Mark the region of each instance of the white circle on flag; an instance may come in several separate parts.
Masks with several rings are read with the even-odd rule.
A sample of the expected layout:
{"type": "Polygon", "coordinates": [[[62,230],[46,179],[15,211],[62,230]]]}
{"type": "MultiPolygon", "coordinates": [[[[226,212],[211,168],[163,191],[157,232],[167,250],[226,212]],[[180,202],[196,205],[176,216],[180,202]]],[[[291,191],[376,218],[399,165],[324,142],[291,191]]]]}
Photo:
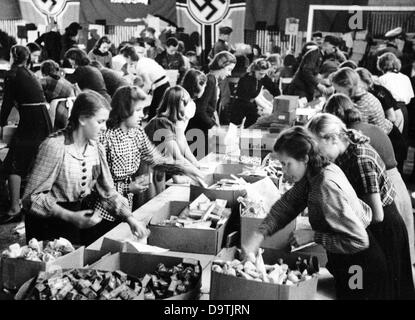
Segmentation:
{"type": "Polygon", "coordinates": [[[220,21],[225,17],[228,12],[229,8],[230,0],[187,0],[187,4],[189,12],[195,20],[203,24],[213,24],[220,21]]]}
{"type": "Polygon", "coordinates": [[[33,3],[37,9],[41,11],[44,14],[50,16],[55,16],[61,13],[63,10],[66,4],[67,0],[33,0],[33,3]]]}

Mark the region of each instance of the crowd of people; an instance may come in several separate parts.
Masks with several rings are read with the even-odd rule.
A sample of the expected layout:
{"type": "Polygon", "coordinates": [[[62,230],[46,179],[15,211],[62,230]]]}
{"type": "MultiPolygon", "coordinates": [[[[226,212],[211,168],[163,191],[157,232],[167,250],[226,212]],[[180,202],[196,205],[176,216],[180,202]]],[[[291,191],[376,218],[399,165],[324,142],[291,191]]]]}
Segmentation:
{"type": "Polygon", "coordinates": [[[310,102],[319,97],[326,99],[325,108],[304,127],[295,126],[282,132],[275,143],[274,154],[282,165],[284,175],[295,184],[273,207],[251,239],[242,245],[248,260],[255,255],[263,239],[281,229],[307,207],[312,230],[296,230],[291,237],[291,244],[301,245],[313,241],[324,246],[328,254],[328,268],[335,278],[337,297],[341,299],[414,299],[412,268],[415,262],[414,218],[410,198],[402,178],[404,162],[408,154],[408,141],[412,134],[415,78],[415,55],[408,73],[401,73],[401,61],[395,53],[388,51],[379,55],[375,72],[348,60],[348,53],[341,50],[341,40],[331,35],[314,34],[314,41],[306,43],[298,58],[292,52],[262,52],[258,45],[229,45],[230,27],[221,27],[218,41],[203,60],[199,49],[186,50],[185,44],[170,33],[164,41],[156,37],[153,28],[144,29],[142,37],[120,43],[116,51],[107,35],[89,40],[86,49],[78,43],[79,24],[72,22],[58,42],[54,29],[27,46],[10,43],[10,68],[5,77],[0,118],[0,127],[6,126],[13,106],[18,109],[20,119],[3,166],[3,172],[8,178],[10,208],[1,218],[2,224],[25,219],[26,239],[50,240],[62,236],[77,244],[89,244],[121,222],[127,222],[135,235],[142,238],[148,234],[147,226],[133,217],[132,211],[137,208],[136,196],[151,187],[153,195],[164,190],[166,180],[199,183],[203,178],[199,161],[209,151],[208,131],[213,127],[231,123],[249,128],[273,113],[273,98],[282,94],[293,95],[310,102]],[[364,271],[362,290],[352,290],[348,283],[349,267],[360,264],[364,271]],[[68,111],[60,125],[51,116],[56,100],[65,100],[68,111]],[[196,138],[197,149],[190,148],[196,138]],[[173,80],[169,71],[177,71],[173,80]]]}

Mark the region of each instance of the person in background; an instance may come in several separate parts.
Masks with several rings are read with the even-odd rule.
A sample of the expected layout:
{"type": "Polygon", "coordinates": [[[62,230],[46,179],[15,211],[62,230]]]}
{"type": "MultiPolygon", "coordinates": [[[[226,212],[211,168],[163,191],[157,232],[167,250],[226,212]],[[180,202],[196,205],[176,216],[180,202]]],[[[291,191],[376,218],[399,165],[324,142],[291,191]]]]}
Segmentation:
{"type": "Polygon", "coordinates": [[[178,83],[183,76],[186,69],[185,63],[182,54],[178,51],[179,43],[176,38],[171,37],[167,39],[166,44],[166,50],[163,52],[157,55],[155,61],[160,65],[166,70],[178,70],[179,74],[178,83]]]}
{"type": "Polygon", "coordinates": [[[317,31],[312,34],[312,41],[316,43],[318,46],[322,46],[324,38],[323,39],[323,35],[322,32],[317,31]]]}
{"type": "Polygon", "coordinates": [[[127,72],[134,77],[139,76],[144,80],[143,90],[148,93],[151,89],[152,93],[152,99],[151,104],[148,109],[147,115],[148,121],[156,115],[156,111],[160,105],[165,92],[170,86],[166,71],[163,67],[158,64],[155,60],[144,57],[145,49],[143,44],[139,43],[135,47],[131,45],[126,45],[121,51],[127,61],[127,72]],[[141,52],[137,52],[137,50],[141,50],[141,52]]]}
{"type": "Polygon", "coordinates": [[[266,57],[262,54],[262,50],[260,46],[256,44],[255,43],[252,47],[252,62],[256,60],[261,58],[265,58],[266,57]]]}
{"type": "Polygon", "coordinates": [[[44,33],[37,39],[35,41],[38,45],[43,47],[44,60],[51,59],[60,64],[61,46],[61,35],[59,32],[58,27],[55,21],[53,21],[47,26],[46,33],[44,33]]]}
{"type": "Polygon", "coordinates": [[[9,62],[10,60],[10,53],[11,47],[17,44],[16,39],[12,36],[11,36],[6,32],[0,29],[0,62],[1,60],[9,62]]]}
{"type": "Polygon", "coordinates": [[[230,121],[236,125],[240,125],[245,117],[246,119],[244,126],[247,128],[256,122],[259,117],[265,115],[270,115],[272,112],[272,103],[265,99],[263,95],[263,89],[267,87],[267,82],[263,82],[271,66],[269,62],[264,59],[257,59],[252,63],[248,69],[248,73],[246,74],[239,80],[236,94],[237,98],[231,108],[231,112],[230,121]]]}
{"type": "MultiPolygon", "coordinates": [[[[191,152],[185,137],[185,130],[190,119],[195,115],[196,107],[188,92],[182,86],[175,86],[168,89],[164,95],[162,103],[157,111],[157,116],[150,120],[150,121],[144,129],[151,142],[155,144],[164,155],[173,159],[173,160],[191,167],[196,171],[199,165],[198,161],[191,152]]],[[[154,174],[154,179],[155,185],[159,186],[158,193],[164,190],[165,179],[165,173],[155,169],[154,174]]]]}
{"type": "Polygon", "coordinates": [[[215,126],[219,126],[219,119],[217,109],[220,93],[219,82],[230,75],[236,64],[236,60],[235,56],[227,51],[223,51],[216,55],[209,65],[210,72],[207,75],[206,87],[202,96],[196,100],[196,112],[194,117],[189,122],[187,130],[194,129],[199,129],[203,132],[205,141],[204,155],[197,154],[196,156],[199,160],[208,154],[208,130],[215,126]]]}
{"type": "Polygon", "coordinates": [[[155,39],[151,38],[144,38],[145,48],[146,48],[146,52],[145,56],[151,59],[156,59],[156,58],[159,53],[156,47],[156,44],[155,39]]]}
{"type": "Polygon", "coordinates": [[[90,65],[97,68],[101,73],[103,77],[108,94],[112,97],[118,88],[119,88],[123,86],[127,86],[129,84],[127,80],[122,76],[120,72],[115,71],[109,68],[105,67],[97,60],[90,62],[90,65]]]}
{"type": "Polygon", "coordinates": [[[268,215],[246,242],[242,244],[243,251],[248,260],[255,261],[255,256],[263,240],[283,228],[307,207],[312,230],[295,230],[290,237],[290,245],[299,246],[315,241],[326,249],[328,259],[327,268],[334,277],[335,281],[336,298],[342,300],[361,300],[388,299],[390,295],[390,284],[385,256],[378,243],[366,228],[372,217],[371,209],[364,203],[360,201],[353,188],[345,175],[338,166],[330,162],[324,155],[320,153],[316,142],[306,129],[296,126],[282,132],[277,139],[273,148],[277,158],[281,162],[284,174],[290,177],[294,182],[294,186],[284,194],[272,207],[268,215]],[[356,265],[360,266],[363,273],[363,287],[359,290],[354,290],[349,286],[350,277],[349,268],[356,265]]]}
{"type": "Polygon", "coordinates": [[[288,54],[284,57],[283,62],[283,66],[280,71],[279,76],[281,84],[281,88],[282,94],[287,94],[290,82],[291,82],[293,77],[295,73],[296,64],[297,62],[293,54],[288,54]]]}
{"type": "Polygon", "coordinates": [[[358,68],[357,64],[352,60],[347,60],[341,63],[340,64],[338,68],[341,69],[341,68],[348,67],[354,70],[358,68]]]}
{"type": "Polygon", "coordinates": [[[46,99],[48,103],[55,99],[73,97],[75,96],[75,92],[73,84],[72,84],[60,75],[60,69],[58,64],[54,60],[50,59],[42,62],[40,70],[42,74],[42,78],[40,80],[46,99]]]}
{"type": "Polygon", "coordinates": [[[394,148],[396,158],[398,162],[398,169],[401,174],[403,173],[403,165],[407,155],[407,150],[406,146],[402,151],[402,140],[406,142],[399,130],[392,122],[385,118],[382,106],[378,99],[359,85],[360,78],[356,71],[349,68],[343,68],[334,73],[331,77],[331,80],[334,88],[337,93],[344,93],[355,103],[357,108],[361,113],[363,122],[367,122],[378,126],[387,134],[391,141],[394,148]]]}
{"type": "Polygon", "coordinates": [[[141,191],[146,187],[136,178],[141,162],[144,162],[153,167],[158,168],[159,172],[165,171],[173,173],[184,173],[190,175],[195,174],[190,166],[188,167],[162,156],[148,138],[140,124],[143,117],[143,109],[146,105],[147,96],[144,91],[134,86],[125,86],[118,89],[114,95],[111,104],[111,109],[107,123],[107,130],[100,135],[99,141],[103,145],[111,174],[114,180],[116,190],[129,200],[130,210],[133,205],[133,196],[141,191]]]}
{"type": "Polygon", "coordinates": [[[306,126],[317,140],[321,152],[332,161],[341,168],[355,190],[358,197],[364,201],[372,210],[372,218],[367,229],[373,234],[385,254],[391,282],[390,294],[392,299],[413,299],[415,294],[410,255],[408,236],[404,221],[399,213],[395,203],[396,191],[386,171],[385,165],[376,151],[370,145],[367,137],[352,129],[347,129],[340,119],[330,114],[325,113],[316,115],[306,126]]]}
{"type": "Polygon", "coordinates": [[[227,51],[231,52],[234,51],[230,45],[229,42],[231,34],[234,30],[230,27],[226,26],[219,28],[219,38],[218,40],[214,45],[208,56],[208,60],[211,61],[215,56],[217,54],[223,51],[227,51]]]}
{"type": "Polygon", "coordinates": [[[375,83],[375,80],[372,75],[367,69],[363,68],[357,68],[355,69],[358,74],[361,82],[360,83],[367,91],[371,93],[381,102],[386,118],[390,120],[399,130],[402,134],[404,124],[404,120],[402,111],[398,106],[396,101],[391,94],[386,88],[379,84],[375,83]]]}
{"type": "Polygon", "coordinates": [[[87,55],[82,49],[72,48],[66,52],[64,57],[71,65],[75,69],[74,73],[66,76],[67,79],[72,83],[77,83],[81,90],[88,89],[94,90],[99,93],[109,101],[111,101],[111,98],[107,91],[104,79],[100,71],[96,68],[90,65],[90,61],[87,55]]]}
{"type": "Polygon", "coordinates": [[[133,234],[140,238],[148,234],[145,224],[139,222],[134,218],[128,205],[128,201],[115,190],[103,147],[97,142],[100,132],[105,129],[105,123],[108,118],[110,106],[107,100],[97,93],[91,90],[85,90],[75,100],[71,113],[68,126],[63,130],[57,132],[44,141],[40,147],[33,169],[30,174],[23,198],[27,239],[52,240],[61,237],[68,239],[71,243],[79,245],[88,245],[113,228],[121,221],[128,223],[133,234]]]}
{"type": "MultiPolygon", "coordinates": [[[[411,259],[411,263],[415,264],[415,256],[414,217],[412,211],[412,206],[408,191],[400,173],[397,168],[397,162],[395,158],[395,154],[390,140],[384,132],[378,127],[374,125],[362,122],[360,112],[356,108],[350,98],[343,94],[333,94],[326,103],[323,110],[328,113],[332,114],[336,116],[345,123],[346,127],[352,129],[359,131],[370,139],[369,143],[374,148],[381,158],[385,165],[386,171],[392,182],[396,190],[395,202],[399,212],[404,220],[408,235],[409,244],[411,259]]],[[[404,147],[404,140],[402,144],[404,147]]]]}
{"type": "Polygon", "coordinates": [[[117,49],[117,53],[112,59],[112,69],[115,71],[123,73],[122,71],[123,67],[127,63],[125,58],[121,52],[122,48],[126,45],[130,43],[126,41],[122,41],[124,42],[121,42],[117,49]]]}
{"type": "Polygon", "coordinates": [[[96,61],[100,62],[103,66],[107,68],[112,69],[112,55],[110,51],[109,50],[111,43],[111,42],[107,36],[102,36],[96,43],[94,47],[90,52],[89,50],[88,57],[89,57],[91,61],[96,61]]]}
{"type": "Polygon", "coordinates": [[[6,72],[4,84],[4,92],[0,115],[0,126],[2,128],[8,124],[8,117],[13,107],[16,106],[19,112],[19,123],[16,131],[9,146],[9,150],[4,161],[4,172],[8,177],[9,194],[11,205],[7,214],[2,217],[0,223],[7,223],[19,221],[21,219],[20,204],[20,189],[22,184],[36,155],[39,146],[43,139],[51,133],[52,128],[51,121],[46,106],[46,100],[40,83],[36,76],[28,69],[28,62],[30,58],[30,50],[24,46],[18,45],[14,45],[11,49],[11,69],[6,72]]]}
{"type": "Polygon", "coordinates": [[[78,48],[79,32],[81,29],[82,31],[82,26],[78,23],[77,22],[73,22],[65,29],[65,33],[63,35],[61,39],[61,59],[64,59],[64,57],[67,51],[72,48],[78,48]]]}
{"type": "Polygon", "coordinates": [[[271,66],[267,75],[263,80],[269,82],[268,89],[273,96],[277,96],[281,94],[279,89],[280,73],[283,65],[283,61],[280,54],[270,54],[266,59],[270,64],[271,66]]]}
{"type": "Polygon", "coordinates": [[[29,65],[29,69],[36,74],[40,71],[40,62],[41,52],[41,48],[38,44],[34,42],[31,42],[25,45],[29,49],[30,53],[29,65]]]}
{"type": "Polygon", "coordinates": [[[196,52],[192,51],[187,51],[185,55],[188,60],[190,65],[189,69],[195,69],[200,70],[201,68],[200,62],[197,55],[196,56],[196,52]]]}
{"type": "MultiPolygon", "coordinates": [[[[288,89],[288,95],[298,95],[300,98],[305,97],[309,102],[313,100],[315,91],[319,91],[320,94],[325,95],[329,93],[325,85],[319,82],[318,74],[319,74],[322,63],[327,57],[335,52],[338,43],[334,37],[330,36],[326,36],[321,48],[312,43],[310,45],[308,50],[304,49],[304,55],[303,55],[299,66],[288,89]]],[[[307,48],[306,44],[303,48],[307,48]]]]}
{"type": "Polygon", "coordinates": [[[403,116],[403,121],[404,123],[402,132],[404,139],[408,140],[408,113],[407,106],[415,95],[409,77],[401,73],[401,62],[394,53],[387,52],[380,56],[377,63],[377,68],[383,73],[378,80],[380,85],[384,86],[392,95],[397,102],[398,107],[401,109],[403,116]]]}
{"type": "Polygon", "coordinates": [[[97,42],[100,38],[99,34],[96,32],[99,30],[95,29],[90,29],[89,32],[90,37],[87,42],[86,48],[86,52],[88,52],[88,53],[92,50],[93,50],[97,42]]]}
{"type": "Polygon", "coordinates": [[[239,43],[235,45],[235,52],[234,54],[236,58],[236,65],[232,72],[231,78],[232,77],[239,78],[245,75],[250,64],[250,61],[248,57],[251,53],[251,46],[243,43],[239,43]]]}

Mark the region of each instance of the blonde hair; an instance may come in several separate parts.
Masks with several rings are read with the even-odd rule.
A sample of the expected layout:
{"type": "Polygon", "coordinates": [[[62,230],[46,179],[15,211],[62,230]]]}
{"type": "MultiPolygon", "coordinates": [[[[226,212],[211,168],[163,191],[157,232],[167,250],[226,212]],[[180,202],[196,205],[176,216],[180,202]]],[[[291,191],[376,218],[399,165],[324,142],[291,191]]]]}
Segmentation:
{"type": "Polygon", "coordinates": [[[320,113],[315,116],[308,122],[306,126],[309,131],[315,136],[321,139],[328,139],[332,138],[337,137],[342,139],[347,138],[347,134],[348,130],[343,122],[339,118],[334,115],[327,113],[320,113]]]}
{"type": "Polygon", "coordinates": [[[359,81],[360,79],[358,73],[354,70],[348,67],[345,67],[338,70],[331,75],[330,79],[334,85],[335,84],[340,87],[346,88],[348,91],[348,96],[351,98],[355,97],[358,91],[359,87],[359,81]]]}

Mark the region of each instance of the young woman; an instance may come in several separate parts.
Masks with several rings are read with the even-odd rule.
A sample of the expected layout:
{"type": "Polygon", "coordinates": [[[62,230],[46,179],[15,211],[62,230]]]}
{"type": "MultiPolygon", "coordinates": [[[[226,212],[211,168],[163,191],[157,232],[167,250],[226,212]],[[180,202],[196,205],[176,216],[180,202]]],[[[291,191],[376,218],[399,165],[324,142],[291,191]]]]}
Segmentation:
{"type": "Polygon", "coordinates": [[[92,50],[88,53],[88,57],[89,57],[91,61],[97,61],[101,63],[104,67],[112,69],[112,55],[110,51],[109,50],[111,45],[111,41],[110,40],[107,36],[102,36],[97,42],[92,50]]]}
{"type": "Polygon", "coordinates": [[[386,118],[396,125],[402,134],[404,123],[403,114],[389,90],[379,84],[375,83],[372,75],[367,69],[363,68],[357,68],[355,69],[359,76],[363,88],[372,94],[381,102],[386,118]]]}
{"type": "Polygon", "coordinates": [[[115,190],[114,185],[105,155],[105,150],[97,142],[100,132],[105,129],[105,124],[108,118],[110,107],[109,103],[99,94],[90,90],[85,90],[75,100],[67,128],[54,134],[43,142],[40,148],[23,197],[23,203],[26,214],[26,239],[48,240],[63,237],[75,244],[88,245],[123,221],[128,223],[134,235],[141,237],[148,233],[144,224],[134,219],[126,199],[115,190]]]}
{"type": "MultiPolygon", "coordinates": [[[[411,201],[408,191],[400,173],[397,169],[397,163],[392,145],[390,140],[380,128],[374,125],[362,122],[360,112],[355,107],[352,101],[346,96],[342,94],[334,94],[327,102],[323,110],[334,115],[344,122],[347,127],[361,132],[370,139],[370,144],[378,153],[385,165],[386,170],[396,190],[395,202],[399,212],[404,220],[407,230],[412,264],[415,263],[414,220],[411,201]]],[[[404,141],[402,141],[402,147],[404,147],[404,141]]]]}
{"type": "Polygon", "coordinates": [[[265,237],[270,236],[285,226],[307,207],[312,230],[296,230],[291,236],[290,241],[292,245],[301,245],[314,241],[324,246],[327,252],[328,260],[327,268],[334,275],[336,286],[336,294],[338,299],[389,299],[389,286],[385,256],[371,233],[365,229],[372,216],[370,208],[360,201],[342,170],[319,153],[317,145],[310,134],[302,127],[293,127],[281,133],[274,146],[275,155],[282,164],[284,174],[292,178],[295,183],[273,206],[267,217],[263,220],[258,229],[243,246],[244,251],[249,259],[255,254],[265,237]],[[363,288],[359,290],[352,290],[349,285],[350,275],[349,268],[354,265],[362,267],[363,277],[363,288]]]}
{"type": "Polygon", "coordinates": [[[109,166],[117,191],[129,200],[130,209],[133,203],[133,196],[144,189],[135,179],[142,161],[152,166],[168,172],[179,173],[183,172],[189,175],[196,175],[190,166],[184,166],[179,163],[176,163],[161,155],[148,138],[140,124],[141,121],[144,116],[143,109],[146,106],[147,96],[140,88],[132,86],[125,86],[118,89],[114,95],[111,104],[112,109],[107,124],[108,129],[100,135],[100,141],[106,151],[106,155],[109,166]]]}
{"type": "Polygon", "coordinates": [[[28,64],[29,69],[37,75],[38,75],[38,71],[40,70],[40,66],[41,48],[38,44],[34,42],[31,42],[26,45],[30,52],[30,58],[28,61],[29,66],[28,64]]]}
{"type": "Polygon", "coordinates": [[[7,120],[12,108],[16,105],[18,109],[20,118],[18,127],[9,147],[8,153],[4,162],[4,166],[5,172],[8,176],[11,205],[9,212],[1,218],[1,223],[7,223],[13,221],[17,221],[21,218],[20,211],[20,191],[22,179],[25,179],[30,166],[35,158],[38,147],[43,140],[51,133],[52,129],[51,121],[46,106],[46,102],[42,87],[39,81],[33,73],[28,69],[27,64],[30,54],[29,50],[25,47],[20,45],[14,45],[11,50],[11,68],[5,76],[3,102],[1,107],[0,120],[0,127],[4,127],[8,124],[7,120]]]}
{"type": "Polygon", "coordinates": [[[385,254],[388,265],[389,273],[392,278],[392,289],[393,299],[414,299],[414,285],[412,275],[408,237],[405,224],[397,209],[395,202],[396,192],[389,177],[386,173],[385,165],[375,150],[369,145],[367,137],[352,129],[347,129],[340,119],[331,114],[323,113],[314,117],[308,125],[309,130],[313,133],[317,140],[322,153],[337,164],[343,171],[356,191],[357,195],[371,207],[373,215],[372,221],[368,229],[374,236],[379,243],[385,254]]]}
{"type": "Polygon", "coordinates": [[[407,156],[407,150],[405,146],[405,151],[402,155],[402,159],[397,155],[401,153],[400,146],[401,148],[402,135],[397,127],[392,122],[385,118],[382,106],[379,100],[370,93],[363,89],[359,84],[360,79],[356,71],[349,68],[343,68],[332,74],[332,83],[334,88],[337,93],[342,93],[348,96],[355,104],[357,108],[361,113],[363,122],[367,122],[380,127],[389,137],[393,145],[398,162],[398,169],[402,174],[403,170],[403,162],[407,156]]]}
{"type": "Polygon", "coordinates": [[[199,98],[195,100],[196,106],[196,112],[193,118],[189,122],[187,130],[194,129],[199,129],[205,137],[205,150],[204,154],[197,154],[196,156],[199,160],[208,154],[208,130],[215,126],[219,126],[219,119],[217,111],[217,107],[220,93],[219,82],[223,80],[230,75],[236,64],[236,60],[235,56],[227,51],[223,51],[218,53],[217,53],[209,65],[210,72],[207,75],[207,80],[205,89],[203,95],[199,98]]]}
{"type": "Polygon", "coordinates": [[[231,108],[231,112],[230,121],[238,126],[242,121],[246,116],[245,127],[248,127],[255,123],[260,116],[264,115],[268,115],[272,113],[272,103],[265,99],[261,92],[265,86],[263,81],[272,65],[264,59],[258,59],[253,62],[248,69],[248,73],[246,74],[239,80],[236,94],[237,98],[231,108]]]}
{"type": "MultiPolygon", "coordinates": [[[[168,89],[165,94],[161,105],[157,111],[157,115],[145,126],[145,131],[150,140],[161,150],[165,156],[170,157],[179,162],[193,167],[195,171],[199,165],[197,160],[194,156],[189,147],[185,138],[185,131],[188,121],[194,116],[196,109],[195,103],[190,97],[189,93],[180,86],[175,86],[168,89]]],[[[158,192],[163,190],[162,182],[164,179],[164,173],[156,170],[154,176],[157,184],[161,186],[158,192]]]]}
{"type": "Polygon", "coordinates": [[[42,62],[41,67],[41,72],[43,77],[40,80],[47,102],[51,102],[53,99],[73,97],[75,96],[75,89],[73,84],[72,84],[60,75],[60,69],[58,64],[54,61],[50,59],[42,62]]]}
{"type": "Polygon", "coordinates": [[[72,48],[65,53],[64,59],[68,61],[75,70],[73,74],[66,75],[66,78],[72,83],[77,83],[81,90],[88,89],[96,91],[100,94],[110,102],[111,101],[111,97],[108,93],[106,88],[104,79],[100,71],[96,68],[90,65],[90,61],[86,53],[82,50],[76,48],[72,48]]]}
{"type": "Polygon", "coordinates": [[[377,60],[377,68],[384,74],[379,77],[379,83],[388,90],[389,90],[393,97],[397,102],[399,107],[403,114],[404,122],[402,133],[406,140],[408,136],[408,113],[407,106],[414,97],[414,92],[409,77],[400,72],[402,66],[400,59],[396,57],[396,55],[390,52],[382,54],[377,60]]]}

